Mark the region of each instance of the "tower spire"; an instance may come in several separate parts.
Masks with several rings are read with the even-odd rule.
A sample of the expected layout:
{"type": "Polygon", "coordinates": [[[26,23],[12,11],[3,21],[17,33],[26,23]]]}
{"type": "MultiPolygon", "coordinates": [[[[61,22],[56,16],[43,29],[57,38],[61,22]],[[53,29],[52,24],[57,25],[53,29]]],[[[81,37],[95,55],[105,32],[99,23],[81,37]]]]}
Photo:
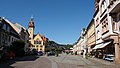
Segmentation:
{"type": "Polygon", "coordinates": [[[33,21],[34,17],[33,18],[33,14],[30,19],[31,20],[33,21]]]}
{"type": "Polygon", "coordinates": [[[28,25],[28,28],[31,27],[35,28],[33,18],[34,20],[33,16],[31,16],[30,21],[28,25]]]}

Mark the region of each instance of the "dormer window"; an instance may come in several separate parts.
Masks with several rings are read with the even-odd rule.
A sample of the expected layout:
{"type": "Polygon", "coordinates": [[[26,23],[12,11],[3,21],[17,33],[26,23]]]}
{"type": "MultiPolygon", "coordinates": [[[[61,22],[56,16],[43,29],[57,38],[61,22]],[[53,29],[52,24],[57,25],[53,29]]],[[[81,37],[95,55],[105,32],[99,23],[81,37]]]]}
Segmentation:
{"type": "Polygon", "coordinates": [[[103,14],[107,8],[107,4],[109,4],[105,1],[107,0],[103,0],[102,4],[101,2],[100,12],[102,16],[103,14]]]}

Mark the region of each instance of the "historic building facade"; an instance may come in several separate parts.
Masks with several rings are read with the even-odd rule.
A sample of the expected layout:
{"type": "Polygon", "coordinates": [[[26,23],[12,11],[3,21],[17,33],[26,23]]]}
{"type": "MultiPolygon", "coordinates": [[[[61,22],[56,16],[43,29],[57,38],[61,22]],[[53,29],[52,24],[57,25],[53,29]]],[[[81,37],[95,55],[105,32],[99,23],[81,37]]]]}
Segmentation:
{"type": "Polygon", "coordinates": [[[93,18],[87,27],[86,31],[87,29],[87,43],[88,53],[92,52],[92,50],[96,43],[96,42],[95,38],[96,40],[95,31],[94,19],[93,18]]]}
{"type": "Polygon", "coordinates": [[[44,52],[45,50],[45,44],[44,44],[46,40],[46,39],[42,34],[41,36],[38,32],[38,34],[34,34],[34,30],[35,26],[33,20],[34,19],[31,19],[28,25],[28,29],[29,37],[30,46],[31,50],[35,49],[39,52],[40,51],[44,52]]]}
{"type": "Polygon", "coordinates": [[[27,52],[28,52],[29,46],[29,34],[26,28],[21,25],[17,23],[12,24],[17,27],[19,29],[19,33],[20,39],[24,41],[25,43],[24,51],[27,52]]]}
{"type": "Polygon", "coordinates": [[[20,39],[20,37],[18,33],[10,21],[9,21],[3,17],[0,17],[0,58],[5,54],[7,53],[7,49],[9,48],[12,43],[13,42],[20,39]]]}
{"type": "Polygon", "coordinates": [[[114,41],[113,42],[115,49],[115,61],[116,63],[120,63],[120,0],[109,0],[108,12],[110,17],[109,17],[112,27],[111,25],[112,29],[111,27],[112,36],[111,34],[110,39],[111,37],[114,41]]]}
{"type": "MultiPolygon", "coordinates": [[[[85,32],[82,32],[82,35],[79,37],[82,37],[78,40],[80,41],[80,39],[83,39],[83,41],[81,42],[79,42],[80,46],[83,48],[83,57],[85,52],[87,49],[88,53],[92,51],[94,52],[94,56],[98,57],[99,58],[103,58],[104,55],[109,54],[113,54],[115,57],[115,61],[116,63],[120,63],[120,0],[95,0],[95,10],[94,15],[92,20],[88,26],[85,32]]],[[[73,46],[76,47],[76,48],[73,49],[77,49],[77,47],[77,45],[73,46]]],[[[78,42],[76,43],[78,44],[78,42]]],[[[78,49],[77,51],[79,51],[78,49]]]]}
{"type": "Polygon", "coordinates": [[[120,47],[119,42],[119,38],[120,40],[119,35],[120,31],[119,30],[120,26],[119,19],[120,14],[119,16],[120,8],[119,9],[120,5],[120,0],[95,0],[95,12],[94,17],[96,33],[96,45],[93,49],[99,50],[98,51],[100,54],[104,56],[106,54],[111,54],[115,55],[115,61],[116,63],[120,63],[120,53],[119,49],[120,51],[119,45],[120,47]]]}

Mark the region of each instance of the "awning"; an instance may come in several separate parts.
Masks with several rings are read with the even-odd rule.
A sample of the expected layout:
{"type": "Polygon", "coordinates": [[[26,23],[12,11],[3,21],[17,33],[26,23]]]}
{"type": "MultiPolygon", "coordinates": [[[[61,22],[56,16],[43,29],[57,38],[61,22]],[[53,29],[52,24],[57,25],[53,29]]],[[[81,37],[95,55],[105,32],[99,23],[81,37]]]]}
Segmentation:
{"type": "Polygon", "coordinates": [[[100,47],[100,48],[104,48],[106,46],[111,43],[111,41],[109,42],[103,43],[105,44],[100,47]]]}
{"type": "Polygon", "coordinates": [[[110,41],[111,42],[102,43],[97,45],[92,49],[98,49],[103,48],[112,42],[110,41]]]}
{"type": "Polygon", "coordinates": [[[97,49],[101,47],[103,44],[104,43],[102,43],[97,45],[92,49],[97,49]]]}

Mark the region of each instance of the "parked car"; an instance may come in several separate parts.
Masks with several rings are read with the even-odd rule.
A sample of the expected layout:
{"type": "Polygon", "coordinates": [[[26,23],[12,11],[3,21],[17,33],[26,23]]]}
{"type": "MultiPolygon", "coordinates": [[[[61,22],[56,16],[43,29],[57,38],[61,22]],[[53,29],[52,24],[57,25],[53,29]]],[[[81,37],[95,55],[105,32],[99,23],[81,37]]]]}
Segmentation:
{"type": "Polygon", "coordinates": [[[39,52],[38,53],[39,56],[43,56],[44,53],[41,51],[39,52]]]}
{"type": "Polygon", "coordinates": [[[103,59],[109,61],[114,61],[114,55],[110,54],[108,54],[104,56],[103,59]]]}
{"type": "Polygon", "coordinates": [[[50,56],[55,56],[55,52],[51,51],[50,52],[49,51],[47,55],[50,56]]]}
{"type": "Polygon", "coordinates": [[[9,59],[13,59],[15,57],[15,53],[11,51],[9,51],[8,53],[7,51],[6,58],[9,59]]]}

